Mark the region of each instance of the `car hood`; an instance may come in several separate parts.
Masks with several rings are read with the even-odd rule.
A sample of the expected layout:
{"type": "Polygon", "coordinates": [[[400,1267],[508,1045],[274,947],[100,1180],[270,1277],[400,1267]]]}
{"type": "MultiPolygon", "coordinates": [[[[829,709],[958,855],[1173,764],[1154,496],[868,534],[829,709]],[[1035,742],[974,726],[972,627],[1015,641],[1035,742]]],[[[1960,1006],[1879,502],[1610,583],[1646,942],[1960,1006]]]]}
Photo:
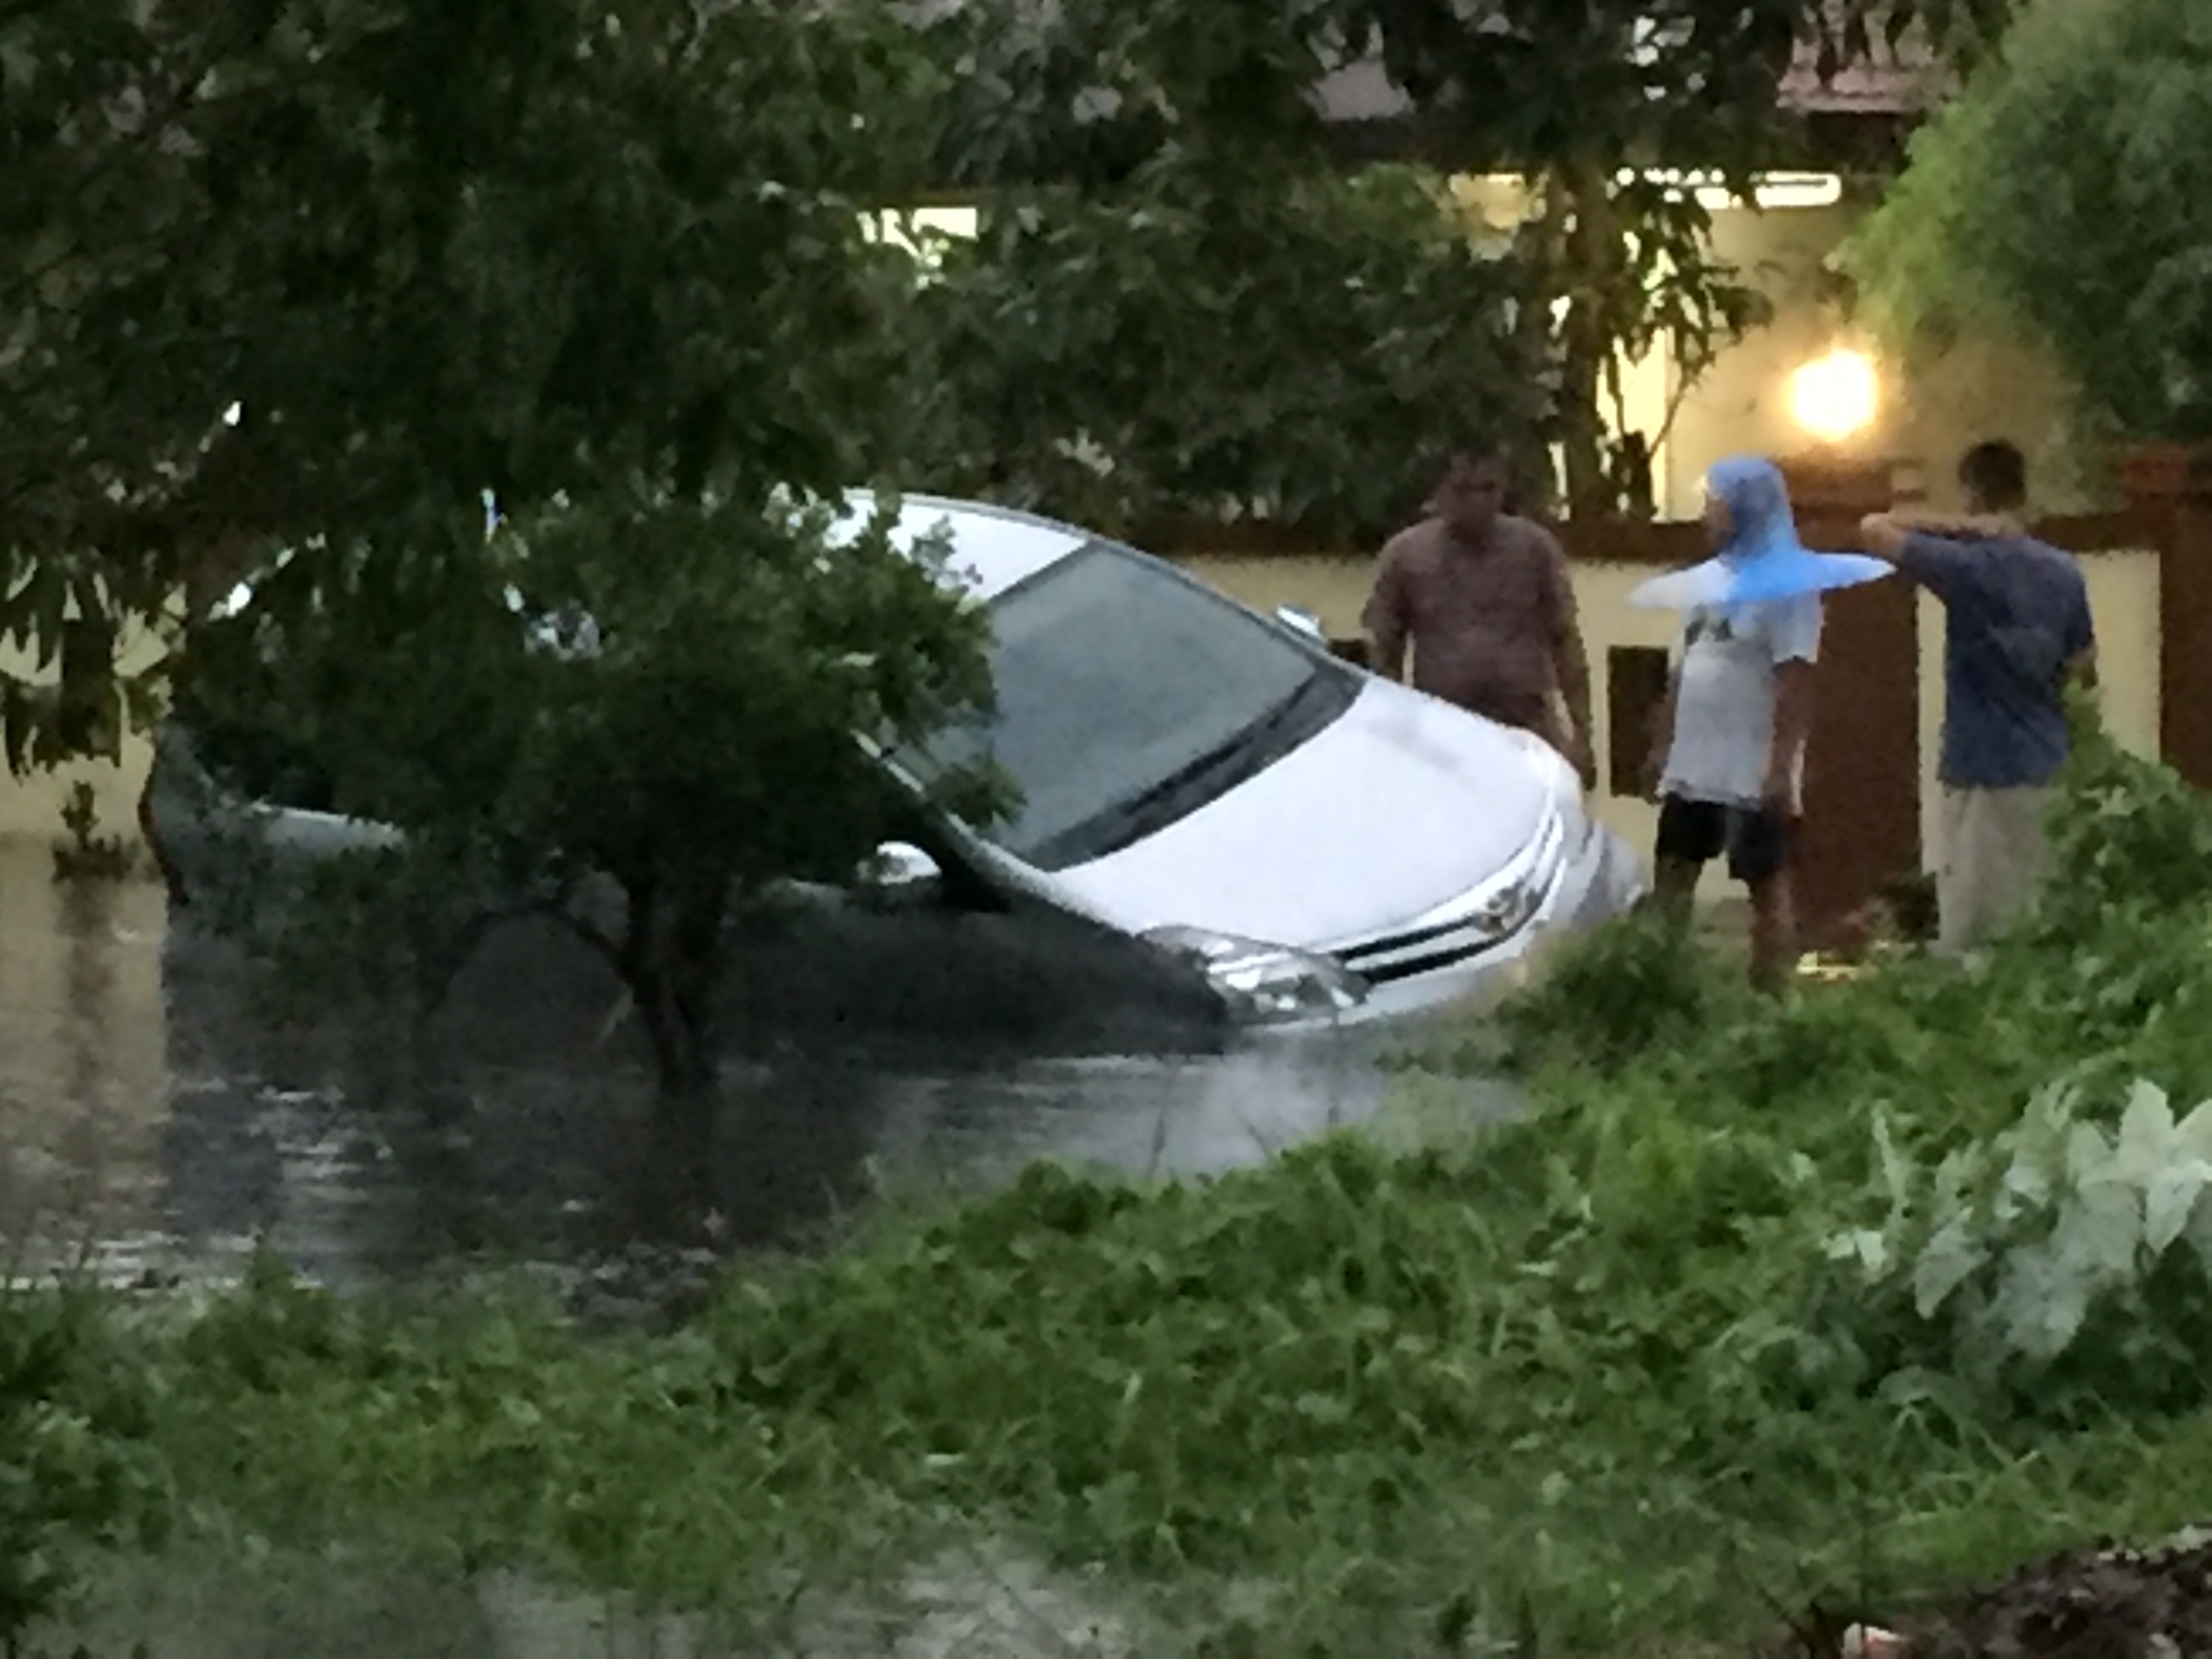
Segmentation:
{"type": "Polygon", "coordinates": [[[1091,912],[1133,932],[1178,924],[1282,945],[1315,949],[1361,939],[1413,920],[1499,872],[1536,835],[1553,796],[1550,783],[1515,733],[1401,686],[1370,678],[1346,714],[1307,743],[1219,799],[1128,848],[1051,877],[1091,912]]]}

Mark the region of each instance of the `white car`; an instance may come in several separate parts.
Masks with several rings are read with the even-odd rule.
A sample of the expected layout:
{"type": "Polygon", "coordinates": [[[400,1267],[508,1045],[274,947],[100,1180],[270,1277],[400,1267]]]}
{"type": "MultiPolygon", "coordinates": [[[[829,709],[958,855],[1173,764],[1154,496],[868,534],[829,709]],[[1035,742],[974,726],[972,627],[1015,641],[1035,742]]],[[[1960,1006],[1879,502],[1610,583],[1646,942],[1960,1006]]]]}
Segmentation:
{"type": "MultiPolygon", "coordinates": [[[[1088,976],[1067,997],[1090,1006],[1155,981],[1164,1006],[1203,1006],[1227,1029],[1341,1027],[1438,1010],[1517,978],[1540,942],[1621,914],[1644,890],[1641,867],[1619,839],[1592,820],[1573,769],[1544,743],[1346,664],[1290,611],[1270,619],[1231,601],[1175,566],[1063,523],[983,504],[906,496],[898,535],[950,532],[949,568],[991,607],[995,631],[996,716],[884,759],[911,776],[985,750],[1021,787],[1018,813],[982,833],[952,821],[884,848],[848,895],[834,968],[813,969],[834,1018],[862,1028],[854,999],[932,1024],[927,984],[966,957],[995,950],[1006,961],[970,1000],[1021,999],[1056,972],[1088,976]]],[[[270,840],[308,853],[390,830],[265,803],[252,810],[270,840]]],[[[173,860],[191,829],[164,799],[158,769],[150,818],[173,860]]],[[[810,970],[796,965],[748,981],[787,986],[810,970]]]]}

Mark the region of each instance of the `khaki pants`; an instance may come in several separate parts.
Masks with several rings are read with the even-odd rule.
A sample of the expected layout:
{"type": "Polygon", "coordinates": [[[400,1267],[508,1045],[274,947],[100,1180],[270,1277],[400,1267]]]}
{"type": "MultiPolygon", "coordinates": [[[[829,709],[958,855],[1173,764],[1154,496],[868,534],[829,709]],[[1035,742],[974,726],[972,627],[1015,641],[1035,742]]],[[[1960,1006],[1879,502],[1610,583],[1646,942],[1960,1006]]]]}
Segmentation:
{"type": "Polygon", "coordinates": [[[1942,860],[1936,876],[1939,915],[1938,951],[1953,957],[1983,946],[2019,919],[2033,899],[2044,872],[2045,845],[2044,819],[2053,793],[2050,787],[1955,788],[1946,786],[1942,794],[1942,860]]]}

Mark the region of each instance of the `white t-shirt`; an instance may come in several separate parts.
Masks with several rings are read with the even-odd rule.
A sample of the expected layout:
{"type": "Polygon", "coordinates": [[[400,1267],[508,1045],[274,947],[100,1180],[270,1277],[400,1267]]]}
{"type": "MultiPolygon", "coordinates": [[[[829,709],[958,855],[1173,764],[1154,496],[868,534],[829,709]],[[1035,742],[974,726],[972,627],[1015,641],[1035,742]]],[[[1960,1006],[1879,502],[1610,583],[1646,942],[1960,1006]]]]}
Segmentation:
{"type": "MultiPolygon", "coordinates": [[[[1662,793],[1693,801],[1734,806],[1760,805],[1769,768],[1777,697],[1777,668],[1784,663],[1816,661],[1821,626],[1821,605],[1817,594],[1690,612],[1678,648],[1674,729],[1662,783],[1662,793]]],[[[1802,786],[1802,752],[1796,759],[1793,790],[1802,786]]]]}

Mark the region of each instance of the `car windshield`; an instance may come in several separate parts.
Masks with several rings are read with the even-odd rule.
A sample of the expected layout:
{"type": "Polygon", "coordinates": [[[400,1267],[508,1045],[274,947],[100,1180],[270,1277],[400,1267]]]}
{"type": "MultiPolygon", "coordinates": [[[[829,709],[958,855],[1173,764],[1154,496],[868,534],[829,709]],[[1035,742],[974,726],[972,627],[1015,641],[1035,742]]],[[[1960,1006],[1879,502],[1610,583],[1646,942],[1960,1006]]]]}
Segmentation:
{"type": "Polygon", "coordinates": [[[1104,855],[1195,811],[1269,765],[1338,716],[1357,695],[1357,677],[1242,609],[1128,550],[1097,541],[1003,593],[993,604],[996,714],[951,729],[893,757],[918,777],[987,756],[1013,778],[1023,797],[1018,811],[987,832],[994,842],[1036,867],[1053,871],[1104,855]]]}

